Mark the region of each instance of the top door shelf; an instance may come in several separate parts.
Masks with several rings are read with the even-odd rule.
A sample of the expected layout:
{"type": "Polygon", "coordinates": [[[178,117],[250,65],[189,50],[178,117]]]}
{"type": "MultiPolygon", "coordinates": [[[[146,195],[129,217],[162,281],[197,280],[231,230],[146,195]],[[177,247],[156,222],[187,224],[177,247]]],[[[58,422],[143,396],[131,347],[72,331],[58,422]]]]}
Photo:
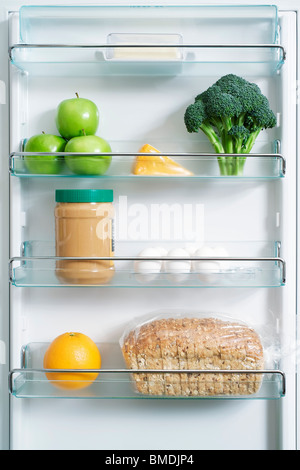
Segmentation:
{"type": "Polygon", "coordinates": [[[218,37],[226,37],[226,42],[234,44],[276,44],[278,40],[278,16],[276,6],[219,6],[199,5],[197,6],[35,6],[25,6],[20,9],[20,41],[25,44],[63,44],[67,45],[78,44],[104,44],[111,33],[176,34],[181,36],[184,44],[217,44],[216,27],[219,33],[218,37]]]}
{"type": "Polygon", "coordinates": [[[276,73],[285,60],[285,51],[279,43],[277,7],[273,6],[202,6],[168,6],[122,7],[118,6],[56,7],[25,6],[21,8],[19,15],[19,43],[12,46],[10,50],[11,62],[23,71],[36,75],[131,75],[218,75],[221,63],[223,74],[230,73],[253,75],[270,75],[276,73]],[[218,37],[227,39],[222,45],[218,41],[218,37]]]}

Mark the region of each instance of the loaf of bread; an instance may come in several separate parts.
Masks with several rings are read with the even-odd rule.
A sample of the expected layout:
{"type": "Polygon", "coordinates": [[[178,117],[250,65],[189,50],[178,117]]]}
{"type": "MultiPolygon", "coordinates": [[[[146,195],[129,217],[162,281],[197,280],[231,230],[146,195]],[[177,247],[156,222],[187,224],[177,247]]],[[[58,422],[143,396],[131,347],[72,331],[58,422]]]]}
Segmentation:
{"type": "MultiPolygon", "coordinates": [[[[262,370],[264,365],[262,344],[258,335],[254,330],[243,324],[212,318],[179,318],[162,318],[147,322],[129,332],[123,339],[121,346],[126,365],[130,369],[189,370],[262,370]]],[[[133,373],[137,391],[143,394],[152,395],[181,396],[249,395],[257,392],[261,384],[261,374],[241,373],[183,373],[133,373]]]]}

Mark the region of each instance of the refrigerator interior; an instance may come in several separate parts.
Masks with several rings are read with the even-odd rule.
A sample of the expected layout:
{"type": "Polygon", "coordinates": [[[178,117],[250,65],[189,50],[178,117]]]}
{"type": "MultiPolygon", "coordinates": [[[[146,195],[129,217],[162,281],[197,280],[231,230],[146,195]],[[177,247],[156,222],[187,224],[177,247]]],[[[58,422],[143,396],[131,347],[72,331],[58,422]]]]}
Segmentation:
{"type": "Polygon", "coordinates": [[[119,383],[109,383],[109,397],[82,395],[84,399],[56,393],[52,399],[46,398],[37,378],[20,374],[20,383],[14,380],[10,402],[11,422],[11,447],[15,449],[239,449],[294,448],[296,436],[295,356],[296,334],[296,119],[296,16],[294,12],[280,12],[274,7],[199,7],[65,7],[25,7],[9,14],[10,73],[10,371],[22,368],[21,352],[32,352],[32,367],[41,367],[34,357],[35,351],[65,331],[80,331],[90,336],[102,349],[107,367],[123,368],[118,341],[129,322],[151,312],[171,310],[222,313],[252,326],[260,333],[265,349],[265,369],[277,369],[285,374],[284,393],[281,375],[273,377],[278,396],[272,387],[261,397],[193,399],[120,397],[119,383]],[[113,189],[116,214],[115,240],[117,257],[135,257],[146,246],[187,247],[202,244],[227,246],[230,256],[249,259],[237,264],[243,270],[231,279],[227,274],[212,282],[192,278],[158,276],[156,280],[138,279],[129,261],[116,264],[125,273],[109,286],[73,287],[60,285],[55,276],[55,236],[54,223],[55,189],[113,189]],[[197,95],[226,73],[234,73],[256,83],[267,97],[278,118],[278,127],[261,133],[252,152],[262,157],[247,158],[244,175],[233,178],[220,176],[216,158],[202,158],[201,171],[189,156],[193,153],[211,153],[210,145],[203,134],[188,134],[183,121],[184,111],[197,95]],[[109,174],[102,178],[80,177],[67,173],[57,176],[30,175],[24,170],[22,153],[25,139],[42,132],[57,134],[54,110],[62,100],[74,97],[75,93],[94,101],[100,109],[99,135],[109,141],[115,154],[109,174]],[[177,44],[178,60],[155,59],[143,60],[109,59],[114,49],[107,46],[109,35],[141,34],[177,35],[183,40],[177,44]],[[146,142],[166,153],[183,152],[185,165],[194,169],[194,178],[136,178],[130,170],[134,156],[146,142]],[[44,260],[21,260],[25,256],[48,257],[44,260]],[[163,206],[169,217],[154,212],[163,206]],[[224,39],[234,47],[221,48],[224,39]]]}
{"type": "MultiPolygon", "coordinates": [[[[7,276],[7,263],[9,248],[9,220],[8,197],[9,189],[8,166],[6,157],[9,145],[8,103],[8,67],[3,67],[1,72],[0,87],[0,120],[2,132],[1,139],[0,179],[1,183],[0,210],[0,218],[1,230],[0,239],[1,279],[0,296],[1,300],[0,307],[0,397],[1,404],[0,423],[0,447],[4,449],[9,448],[9,432],[8,428],[9,418],[9,396],[7,393],[7,378],[9,370],[9,304],[8,285],[4,280],[7,276]]],[[[1,24],[7,27],[0,27],[1,43],[7,45],[8,27],[7,16],[1,11],[1,24]]],[[[1,52],[1,60],[7,60],[7,54],[3,57],[1,52]]]]}

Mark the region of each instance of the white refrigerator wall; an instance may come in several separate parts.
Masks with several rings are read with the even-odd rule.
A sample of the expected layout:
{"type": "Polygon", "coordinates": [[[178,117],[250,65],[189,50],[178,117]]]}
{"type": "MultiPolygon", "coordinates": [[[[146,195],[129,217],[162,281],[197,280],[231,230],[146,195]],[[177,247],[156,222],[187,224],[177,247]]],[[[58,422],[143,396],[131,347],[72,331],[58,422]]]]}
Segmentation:
{"type": "MultiPolygon", "coordinates": [[[[122,196],[126,196],[129,209],[134,204],[167,203],[201,204],[202,209],[203,234],[206,240],[233,241],[281,240],[281,257],[287,261],[287,285],[278,289],[154,289],[40,288],[25,288],[11,287],[10,322],[11,355],[10,369],[20,367],[20,353],[22,345],[33,342],[50,341],[63,331],[76,330],[89,334],[96,342],[107,341],[118,342],[127,322],[148,312],[173,308],[221,312],[254,325],[267,336],[278,332],[281,339],[283,358],[280,368],[287,374],[287,393],[284,399],[277,401],[250,401],[80,400],[11,399],[11,449],[96,449],[259,449],[294,448],[296,444],[296,389],[295,376],[296,314],[296,118],[296,89],[297,67],[296,44],[296,12],[280,14],[281,42],[288,52],[286,61],[278,77],[251,76],[262,88],[281,117],[276,136],[281,142],[281,152],[287,160],[287,175],[282,181],[250,181],[246,182],[192,181],[187,184],[174,181],[138,184],[127,181],[103,182],[101,187],[114,188],[116,205],[122,196]]],[[[110,141],[119,140],[138,141],[148,128],[148,140],[174,141],[173,129],[179,129],[183,111],[195,95],[215,81],[218,76],[190,77],[98,77],[43,77],[22,75],[12,68],[10,82],[11,111],[10,118],[10,152],[19,150],[20,140],[43,130],[55,133],[53,117],[56,104],[76,91],[98,103],[102,113],[101,134],[110,141]],[[119,114],[120,102],[125,110],[130,108],[130,116],[119,114]],[[144,112],[143,100],[147,100],[147,113],[144,112]],[[111,127],[111,116],[116,117],[115,125],[111,127]]],[[[54,241],[54,193],[57,188],[99,187],[97,180],[23,179],[12,177],[10,188],[11,206],[10,257],[19,256],[21,243],[28,240],[54,241]]],[[[2,171],[1,201],[7,201],[8,176],[7,168],[2,171]]],[[[8,326],[8,305],[4,301],[1,305],[2,310],[4,342],[8,345],[5,330],[8,326]]],[[[7,268],[4,248],[2,268],[3,285],[6,296],[7,268]]],[[[7,142],[1,147],[2,163],[7,166],[7,142]]],[[[1,222],[8,220],[7,204],[2,204],[1,222]]],[[[12,41],[16,41],[16,18],[12,18],[12,41]]],[[[5,121],[7,107],[3,106],[1,117],[5,121]]],[[[7,367],[2,366],[0,356],[0,367],[5,377],[7,367]]],[[[4,387],[7,383],[4,376],[3,395],[7,402],[4,387]]],[[[265,136],[258,143],[263,149],[265,136]]],[[[177,133],[176,140],[186,138],[177,133]]],[[[225,42],[231,43],[230,33],[225,42]]],[[[7,77],[0,77],[8,85],[7,77]]]]}
{"type": "Polygon", "coordinates": [[[1,48],[0,51],[1,70],[0,75],[0,126],[1,130],[0,145],[0,236],[0,404],[0,449],[7,449],[9,446],[9,398],[7,392],[7,379],[9,368],[9,291],[6,280],[7,274],[7,262],[9,250],[9,190],[8,167],[7,153],[9,150],[9,107],[8,84],[7,50],[8,28],[7,13],[2,9],[0,11],[0,42],[6,46],[1,48]]]}

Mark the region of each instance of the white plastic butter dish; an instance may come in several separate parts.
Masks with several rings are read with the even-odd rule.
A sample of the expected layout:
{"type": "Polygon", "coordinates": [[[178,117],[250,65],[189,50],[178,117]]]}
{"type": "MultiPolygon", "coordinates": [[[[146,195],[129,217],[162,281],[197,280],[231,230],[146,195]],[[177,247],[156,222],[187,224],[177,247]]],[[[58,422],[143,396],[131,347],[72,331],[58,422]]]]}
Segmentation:
{"type": "Polygon", "coordinates": [[[176,45],[180,46],[183,42],[181,34],[141,34],[133,33],[119,34],[113,33],[108,35],[106,44],[121,47],[111,47],[107,49],[107,59],[112,60],[134,60],[138,61],[142,60],[153,61],[161,60],[166,61],[182,60],[182,51],[180,47],[176,47],[176,45]]]}

